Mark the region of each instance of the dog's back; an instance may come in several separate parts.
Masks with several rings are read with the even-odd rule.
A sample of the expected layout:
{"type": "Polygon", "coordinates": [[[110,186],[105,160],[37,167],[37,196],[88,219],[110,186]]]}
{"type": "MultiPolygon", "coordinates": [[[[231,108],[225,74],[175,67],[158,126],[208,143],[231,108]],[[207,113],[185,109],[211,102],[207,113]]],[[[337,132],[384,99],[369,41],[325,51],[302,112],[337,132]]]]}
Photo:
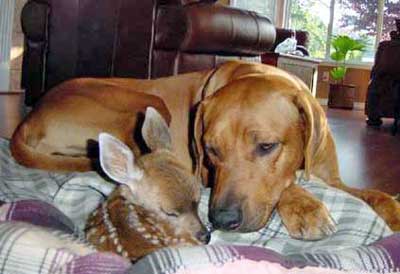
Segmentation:
{"type": "Polygon", "coordinates": [[[28,167],[44,169],[54,171],[85,171],[93,169],[93,160],[98,157],[90,151],[91,145],[96,144],[98,134],[103,131],[110,132],[123,141],[138,155],[140,148],[140,140],[134,140],[136,128],[142,121],[146,107],[151,106],[159,111],[169,124],[170,114],[162,99],[153,95],[138,92],[124,85],[112,84],[106,85],[107,81],[99,79],[75,79],[64,83],[50,91],[23,121],[19,124],[12,137],[10,147],[13,156],[17,162],[28,167]]]}

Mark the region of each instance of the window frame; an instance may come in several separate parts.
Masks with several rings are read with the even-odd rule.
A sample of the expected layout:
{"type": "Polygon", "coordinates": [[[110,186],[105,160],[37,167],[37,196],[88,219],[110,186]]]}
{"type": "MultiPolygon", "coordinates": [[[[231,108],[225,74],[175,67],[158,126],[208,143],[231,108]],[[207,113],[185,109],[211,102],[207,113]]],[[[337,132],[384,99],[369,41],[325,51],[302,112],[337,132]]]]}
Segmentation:
{"type": "MultiPolygon", "coordinates": [[[[323,64],[332,65],[337,63],[330,58],[331,45],[330,47],[332,37],[334,17],[335,15],[335,5],[338,0],[331,0],[330,5],[330,18],[327,31],[326,44],[325,54],[325,58],[316,58],[321,60],[323,64]]],[[[383,27],[384,7],[384,0],[378,0],[378,8],[377,15],[376,32],[374,48],[376,52],[379,45],[380,40],[382,36],[383,27]]],[[[274,16],[276,17],[282,16],[284,19],[283,25],[285,28],[289,28],[289,21],[290,16],[291,4],[292,0],[281,0],[285,8],[281,10],[283,10],[284,14],[274,16]]],[[[372,67],[373,62],[349,61],[347,64],[351,67],[356,67],[365,68],[372,67]]]]}
{"type": "MultiPolygon", "coordinates": [[[[272,23],[276,24],[276,22],[279,18],[280,15],[278,14],[279,12],[279,2],[284,1],[288,1],[286,0],[272,0],[276,3],[274,3],[273,12],[271,12],[271,13],[273,17],[272,18],[268,18],[270,19],[272,23]]],[[[229,5],[235,7],[239,7],[241,6],[237,3],[241,1],[246,1],[244,0],[229,0],[229,5]]],[[[259,11],[257,11],[258,13],[263,14],[263,12],[259,11]]],[[[266,1],[268,0],[263,0],[266,1]]]]}

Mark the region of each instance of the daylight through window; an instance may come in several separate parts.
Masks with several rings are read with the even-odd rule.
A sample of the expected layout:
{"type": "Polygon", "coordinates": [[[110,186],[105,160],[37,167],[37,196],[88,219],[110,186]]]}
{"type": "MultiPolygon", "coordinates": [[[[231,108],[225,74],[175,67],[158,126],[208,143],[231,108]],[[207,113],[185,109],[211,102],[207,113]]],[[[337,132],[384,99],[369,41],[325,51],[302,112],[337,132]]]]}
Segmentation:
{"type": "Polygon", "coordinates": [[[400,12],[400,0],[323,0],[319,1],[315,0],[288,0],[287,7],[287,19],[286,26],[293,29],[305,30],[309,32],[310,38],[310,43],[309,48],[311,56],[316,58],[329,59],[330,47],[327,46],[332,36],[343,34],[351,36],[352,38],[361,39],[368,43],[365,51],[354,56],[354,60],[359,63],[364,62],[373,62],[376,45],[376,42],[389,39],[389,32],[396,29],[394,20],[400,12]]]}

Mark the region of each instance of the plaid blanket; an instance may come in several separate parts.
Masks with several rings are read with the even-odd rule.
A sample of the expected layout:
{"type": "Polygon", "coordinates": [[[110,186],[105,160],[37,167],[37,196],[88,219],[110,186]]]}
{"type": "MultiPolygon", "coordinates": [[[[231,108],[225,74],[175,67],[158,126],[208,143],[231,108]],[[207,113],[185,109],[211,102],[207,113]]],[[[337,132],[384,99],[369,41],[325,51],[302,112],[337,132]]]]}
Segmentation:
{"type": "Polygon", "coordinates": [[[298,274],[303,273],[312,273],[312,271],[307,271],[303,272],[298,270],[311,266],[319,269],[323,268],[323,271],[317,272],[326,274],[331,273],[327,269],[336,269],[344,271],[351,271],[358,274],[375,273],[400,273],[400,234],[394,234],[371,245],[362,247],[345,249],[340,253],[332,253],[328,252],[322,253],[310,253],[304,254],[303,260],[299,260],[281,255],[269,249],[249,246],[225,246],[211,245],[199,247],[192,247],[176,249],[164,249],[151,254],[132,266],[129,273],[141,274],[180,273],[222,273],[226,274],[241,273],[250,273],[255,274],[255,264],[241,265],[240,271],[232,271],[224,272],[218,270],[225,265],[234,262],[266,262],[270,265],[279,265],[287,270],[276,272],[256,272],[259,273],[294,273],[298,274]]]}
{"type": "Polygon", "coordinates": [[[82,173],[78,172],[61,174],[48,172],[36,169],[29,169],[17,164],[10,154],[8,141],[0,138],[0,201],[9,202],[34,199],[46,202],[61,210],[66,215],[67,215],[76,226],[75,232],[78,233],[83,230],[85,223],[87,217],[108,194],[114,189],[115,185],[105,180],[94,172],[88,172],[82,173]]]}
{"type": "MultiPolygon", "coordinates": [[[[337,232],[328,238],[317,241],[304,241],[291,238],[282,221],[276,211],[274,211],[267,225],[262,229],[256,232],[243,234],[215,231],[212,235],[211,240],[211,244],[228,244],[232,243],[244,245],[267,247],[281,254],[286,255],[299,254],[305,252],[312,252],[339,251],[343,249],[371,244],[385,236],[392,234],[391,230],[377,214],[366,204],[362,201],[342,191],[327,186],[314,177],[312,181],[305,181],[302,177],[302,172],[299,172],[297,183],[312,193],[322,201],[327,207],[332,217],[337,225],[337,232]]],[[[207,205],[208,195],[206,194],[201,197],[205,200],[201,203],[201,213],[207,212],[207,205]]],[[[202,220],[206,221],[205,215],[202,220]]]]}
{"type": "MultiPolygon", "coordinates": [[[[173,273],[177,270],[203,265],[217,265],[243,259],[276,262],[288,268],[308,265],[350,270],[387,271],[392,270],[399,266],[400,238],[398,234],[388,237],[392,233],[383,221],[363,202],[341,191],[327,187],[316,178],[306,182],[302,177],[302,172],[298,173],[298,183],[319,197],[327,206],[338,226],[338,231],[327,239],[319,241],[301,241],[290,238],[278,215],[275,211],[266,227],[256,232],[243,234],[214,232],[209,246],[177,249],[165,249],[145,257],[129,269],[129,262],[116,255],[96,252],[84,242],[82,232],[87,216],[114,188],[113,184],[103,179],[94,172],[59,174],[30,169],[20,166],[13,160],[10,154],[7,140],[0,139],[0,201],[6,202],[0,208],[0,273],[125,273],[173,273]]],[[[210,190],[204,190],[199,210],[203,221],[207,222],[207,207],[210,190]]]]}

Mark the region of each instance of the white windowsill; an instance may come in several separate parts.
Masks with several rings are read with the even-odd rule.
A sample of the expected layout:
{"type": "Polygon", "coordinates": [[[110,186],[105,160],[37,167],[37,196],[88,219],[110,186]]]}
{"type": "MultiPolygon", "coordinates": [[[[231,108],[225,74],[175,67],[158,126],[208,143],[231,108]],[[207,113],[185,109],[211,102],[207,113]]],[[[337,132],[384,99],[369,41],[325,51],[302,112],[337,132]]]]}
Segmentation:
{"type": "MultiPolygon", "coordinates": [[[[373,63],[347,63],[346,66],[347,68],[358,69],[371,70],[373,66],[373,63]]],[[[333,61],[327,60],[321,60],[320,66],[330,66],[332,67],[337,66],[337,63],[333,61]]]]}

